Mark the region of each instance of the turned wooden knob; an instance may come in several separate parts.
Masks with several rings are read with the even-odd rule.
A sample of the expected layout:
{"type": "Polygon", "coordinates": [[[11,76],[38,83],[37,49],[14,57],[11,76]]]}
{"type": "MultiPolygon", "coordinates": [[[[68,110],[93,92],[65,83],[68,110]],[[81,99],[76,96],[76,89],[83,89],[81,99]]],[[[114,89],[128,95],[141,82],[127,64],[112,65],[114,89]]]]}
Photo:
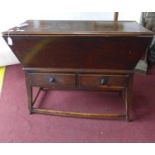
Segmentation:
{"type": "Polygon", "coordinates": [[[49,79],[49,83],[54,83],[55,82],[55,78],[54,77],[50,77],[49,79]]]}
{"type": "Polygon", "coordinates": [[[107,78],[103,78],[100,80],[100,84],[103,85],[107,84],[108,80],[107,78]]]}

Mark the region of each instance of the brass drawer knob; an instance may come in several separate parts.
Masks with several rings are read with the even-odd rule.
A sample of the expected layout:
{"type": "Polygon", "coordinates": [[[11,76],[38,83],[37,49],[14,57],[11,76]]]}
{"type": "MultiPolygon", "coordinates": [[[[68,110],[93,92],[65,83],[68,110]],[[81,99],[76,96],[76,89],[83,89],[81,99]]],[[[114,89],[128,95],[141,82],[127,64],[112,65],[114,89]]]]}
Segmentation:
{"type": "Polygon", "coordinates": [[[104,85],[108,83],[108,78],[103,78],[100,80],[100,84],[103,85],[104,85]]]}

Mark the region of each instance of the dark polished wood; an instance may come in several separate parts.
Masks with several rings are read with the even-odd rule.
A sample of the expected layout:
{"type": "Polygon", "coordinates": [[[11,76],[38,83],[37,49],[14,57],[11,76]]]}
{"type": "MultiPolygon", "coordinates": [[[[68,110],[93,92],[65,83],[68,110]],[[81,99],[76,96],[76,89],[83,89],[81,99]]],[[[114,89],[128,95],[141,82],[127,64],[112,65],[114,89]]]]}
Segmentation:
{"type": "MultiPolygon", "coordinates": [[[[71,20],[28,20],[23,23],[27,23],[29,25],[22,28],[21,29],[25,31],[19,31],[18,32],[17,27],[12,28],[12,30],[15,30],[10,32],[10,35],[38,35],[63,35],[67,35],[71,36],[72,35],[77,36],[86,35],[95,36],[93,35],[99,36],[97,35],[106,36],[133,36],[148,35],[152,35],[152,32],[146,29],[135,21],[117,21],[119,22],[111,21],[91,21],[71,20]]],[[[7,35],[8,31],[4,32],[3,31],[3,35],[7,35]]]]}
{"type": "Polygon", "coordinates": [[[123,114],[113,114],[115,113],[109,114],[98,114],[92,113],[94,114],[90,113],[86,113],[72,112],[60,111],[48,109],[36,108],[34,108],[33,111],[35,113],[46,114],[50,114],[60,116],[69,116],[74,117],[72,116],[76,117],[91,118],[106,118],[110,119],[108,118],[114,119],[119,118],[123,118],[127,115],[123,114]]]}
{"type": "Polygon", "coordinates": [[[79,84],[81,88],[90,88],[95,89],[112,88],[124,88],[127,84],[129,80],[129,79],[128,75],[114,75],[98,74],[84,74],[79,76],[79,84]]]}
{"type": "Polygon", "coordinates": [[[12,40],[12,45],[9,46],[17,57],[23,66],[23,70],[25,71],[29,108],[30,113],[40,113],[64,116],[71,116],[91,118],[120,118],[124,117],[128,120],[130,120],[132,92],[132,88],[134,68],[138,61],[142,56],[152,40],[153,33],[137,23],[133,21],[116,21],[112,22],[108,21],[58,21],[36,20],[29,20],[19,27],[15,27],[8,31],[2,33],[6,43],[9,36],[12,40]],[[125,112],[122,114],[95,114],[71,112],[57,111],[49,109],[34,108],[33,106],[41,91],[47,91],[51,89],[61,89],[90,90],[111,91],[122,92],[125,106],[125,112]],[[34,100],[33,99],[32,87],[38,87],[40,88],[34,100]]]}
{"type": "Polygon", "coordinates": [[[31,79],[31,84],[34,86],[48,87],[55,88],[66,88],[66,87],[70,88],[74,88],[75,86],[76,80],[75,78],[75,74],[60,74],[44,73],[31,73],[33,74],[29,74],[29,78],[31,79]]]}
{"type": "Polygon", "coordinates": [[[22,64],[26,67],[53,68],[73,68],[77,69],[80,68],[91,69],[95,68],[96,69],[111,69],[126,70],[130,70],[134,67],[141,56],[146,47],[151,40],[150,37],[101,37],[94,36],[96,37],[77,36],[37,36],[19,35],[17,36],[11,36],[12,39],[15,46],[11,47],[17,57],[22,64]],[[123,59],[127,57],[129,59],[123,59]],[[49,60],[50,57],[50,62],[49,60]]]}

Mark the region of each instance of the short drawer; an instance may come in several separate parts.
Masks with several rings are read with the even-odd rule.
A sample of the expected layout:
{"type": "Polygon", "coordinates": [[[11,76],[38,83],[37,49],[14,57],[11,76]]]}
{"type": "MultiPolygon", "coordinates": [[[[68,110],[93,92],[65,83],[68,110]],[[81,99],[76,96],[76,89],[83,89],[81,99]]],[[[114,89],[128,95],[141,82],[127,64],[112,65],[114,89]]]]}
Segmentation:
{"type": "Polygon", "coordinates": [[[129,79],[129,75],[107,75],[91,74],[83,74],[79,75],[79,84],[81,88],[89,88],[98,89],[109,88],[120,89],[126,87],[128,84],[129,79]]]}
{"type": "Polygon", "coordinates": [[[49,88],[47,87],[60,88],[66,88],[75,87],[75,75],[73,74],[62,74],[46,73],[32,73],[28,75],[30,76],[29,77],[32,85],[35,86],[45,87],[49,88]]]}

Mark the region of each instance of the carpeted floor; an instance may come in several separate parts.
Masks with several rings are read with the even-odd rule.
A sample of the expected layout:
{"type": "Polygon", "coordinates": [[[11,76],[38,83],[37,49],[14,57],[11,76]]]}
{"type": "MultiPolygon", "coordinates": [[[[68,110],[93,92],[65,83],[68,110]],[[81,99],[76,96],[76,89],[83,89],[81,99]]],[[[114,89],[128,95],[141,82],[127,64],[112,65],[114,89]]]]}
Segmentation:
{"type": "MultiPolygon", "coordinates": [[[[22,70],[20,65],[15,65],[7,67],[4,83],[3,89],[0,100],[0,142],[155,142],[155,68],[153,68],[148,76],[136,74],[134,78],[133,99],[133,105],[135,120],[129,123],[123,120],[114,120],[94,119],[90,119],[74,118],[35,114],[29,115],[27,104],[26,88],[25,85],[24,74],[22,70]]],[[[60,109],[77,111],[94,112],[102,112],[119,111],[123,110],[121,99],[118,94],[114,93],[93,92],[75,91],[53,91],[47,94],[46,93],[45,103],[41,106],[52,107],[55,109],[60,109]]]]}

